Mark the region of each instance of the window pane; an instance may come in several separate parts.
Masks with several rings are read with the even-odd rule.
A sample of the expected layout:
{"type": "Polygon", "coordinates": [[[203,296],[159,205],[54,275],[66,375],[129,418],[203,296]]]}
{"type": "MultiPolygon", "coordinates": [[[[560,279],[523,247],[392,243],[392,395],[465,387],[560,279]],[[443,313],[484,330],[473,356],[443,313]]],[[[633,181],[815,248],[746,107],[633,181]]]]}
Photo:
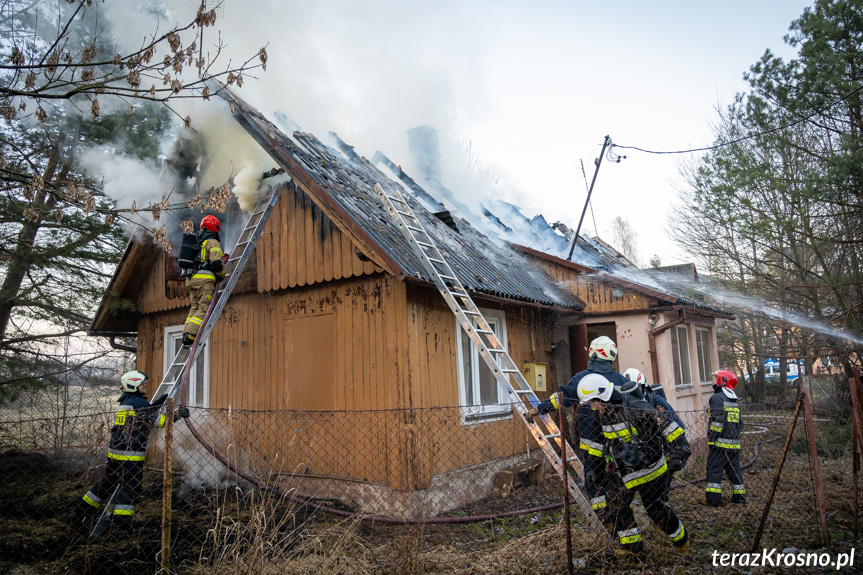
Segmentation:
{"type": "Polygon", "coordinates": [[[709,332],[708,330],[698,329],[696,332],[698,362],[700,381],[705,382],[709,381],[711,371],[711,364],[709,332]]]}
{"type": "Polygon", "coordinates": [[[474,378],[473,373],[473,361],[474,347],[468,335],[461,328],[461,343],[462,373],[464,378],[465,396],[465,402],[467,406],[475,405],[474,392],[473,393],[474,386],[473,382],[474,378]]]}
{"type": "Polygon", "coordinates": [[[199,354],[197,358],[192,380],[190,384],[194,383],[194,402],[193,404],[190,397],[190,404],[198,406],[204,406],[204,401],[206,397],[204,386],[205,386],[205,376],[204,372],[205,360],[207,353],[206,345],[204,345],[202,350],[199,354]]]}
{"type": "Polygon", "coordinates": [[[680,361],[680,357],[677,333],[677,329],[672,329],[670,334],[671,336],[672,359],[674,375],[674,382],[677,386],[681,384],[680,361]]]}
{"type": "Polygon", "coordinates": [[[480,366],[479,389],[480,401],[482,405],[498,404],[497,397],[497,382],[492,373],[484,362],[480,366]]]}
{"type": "Polygon", "coordinates": [[[688,345],[688,330],[684,327],[677,327],[678,335],[680,362],[681,384],[688,384],[692,382],[690,368],[690,357],[688,345]]]}

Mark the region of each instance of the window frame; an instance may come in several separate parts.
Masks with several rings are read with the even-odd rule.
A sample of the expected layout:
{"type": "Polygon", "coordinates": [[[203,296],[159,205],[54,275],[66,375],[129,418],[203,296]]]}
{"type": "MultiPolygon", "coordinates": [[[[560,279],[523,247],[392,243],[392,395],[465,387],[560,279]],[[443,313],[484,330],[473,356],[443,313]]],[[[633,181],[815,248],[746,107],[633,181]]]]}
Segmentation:
{"type": "Polygon", "coordinates": [[[672,364],[672,373],[676,387],[689,387],[693,385],[692,380],[692,375],[691,356],[688,325],[678,325],[673,327],[669,331],[669,335],[672,364]],[[686,362],[681,361],[680,344],[681,338],[679,330],[683,331],[686,350],[686,362]],[[683,372],[684,364],[689,381],[684,381],[683,372]],[[673,343],[677,340],[677,346],[673,343]],[[681,375],[678,380],[678,373],[681,375]]]}
{"type": "MultiPolygon", "coordinates": [[[[199,358],[202,363],[201,375],[203,379],[202,391],[203,399],[199,402],[197,395],[197,388],[198,370],[191,370],[185,405],[196,407],[208,408],[210,395],[210,351],[209,340],[203,342],[204,347],[199,358]]],[[[165,326],[163,338],[163,370],[160,379],[164,378],[176,355],[177,348],[173,344],[182,339],[184,325],[165,326]],[[173,355],[169,350],[175,350],[173,355]]]]}
{"type": "Polygon", "coordinates": [[[696,359],[701,380],[701,385],[712,385],[713,381],[710,376],[715,371],[712,367],[712,360],[711,329],[703,327],[695,327],[696,351],[696,359]],[[702,350],[701,342],[699,340],[699,334],[703,334],[706,349],[702,350]],[[704,364],[702,364],[702,352],[704,352],[704,364]]]}
{"type": "MultiPolygon", "coordinates": [[[[454,318],[456,337],[455,343],[459,399],[462,424],[467,425],[499,420],[512,417],[511,406],[506,402],[499,385],[494,381],[497,394],[497,402],[484,404],[468,404],[468,391],[467,386],[470,382],[472,397],[481,397],[481,389],[480,370],[484,369],[491,374],[475,347],[456,318],[454,318]],[[469,383],[465,376],[464,346],[469,345],[471,374],[469,383]]],[[[504,310],[484,309],[480,307],[480,312],[492,328],[504,348],[507,349],[507,330],[504,310]]]]}

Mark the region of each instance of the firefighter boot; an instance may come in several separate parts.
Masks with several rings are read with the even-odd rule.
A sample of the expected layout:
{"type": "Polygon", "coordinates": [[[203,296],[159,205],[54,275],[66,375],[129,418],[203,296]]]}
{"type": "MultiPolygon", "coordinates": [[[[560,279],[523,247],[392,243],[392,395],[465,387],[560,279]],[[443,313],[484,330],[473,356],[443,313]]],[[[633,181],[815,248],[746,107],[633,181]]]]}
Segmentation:
{"type": "Polygon", "coordinates": [[[731,502],[735,504],[738,504],[745,505],[747,502],[745,495],[741,494],[733,494],[731,498],[731,502]]]}
{"type": "Polygon", "coordinates": [[[190,334],[186,333],[183,333],[182,340],[182,345],[185,346],[191,346],[193,343],[195,339],[195,335],[190,334]]]}

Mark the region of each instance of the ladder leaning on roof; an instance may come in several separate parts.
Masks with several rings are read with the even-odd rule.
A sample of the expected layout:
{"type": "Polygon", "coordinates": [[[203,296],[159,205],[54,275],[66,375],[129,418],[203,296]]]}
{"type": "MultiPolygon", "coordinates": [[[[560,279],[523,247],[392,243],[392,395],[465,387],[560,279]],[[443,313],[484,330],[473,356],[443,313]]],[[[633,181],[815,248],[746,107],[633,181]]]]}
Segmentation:
{"type": "MultiPolygon", "coordinates": [[[[224,308],[255,247],[257,241],[280,194],[281,186],[274,186],[271,194],[256,205],[252,211],[229,257],[226,267],[226,279],[216,293],[208,309],[201,328],[192,345],[181,347],[152,397],[155,399],[167,394],[168,398],[175,398],[185,381],[184,377],[195,363],[203,347],[201,342],[206,340],[224,308]],[[235,253],[241,249],[241,254],[235,253]]],[[[110,519],[118,486],[104,507],[99,519],[91,532],[90,537],[96,536],[103,532],[110,519]]],[[[151,445],[158,433],[158,428],[153,425],[147,443],[147,449],[151,445]]],[[[160,407],[156,420],[163,414],[165,407],[160,407]]]]}
{"type": "Polygon", "coordinates": [[[607,533],[593,510],[590,503],[567,470],[570,466],[580,478],[584,477],[583,467],[572,448],[567,445],[565,453],[570,454],[564,463],[560,456],[560,444],[567,442],[551,417],[547,415],[538,416],[536,420],[526,415],[529,408],[538,404],[539,400],[514,362],[439,250],[399,191],[389,194],[377,183],[374,189],[405,236],[455,315],[458,321],[495,377],[500,387],[507,393],[513,408],[531,432],[547,459],[561,477],[567,480],[569,489],[593,529],[602,534],[607,533]],[[556,449],[552,444],[552,440],[558,445],[556,449]]]}

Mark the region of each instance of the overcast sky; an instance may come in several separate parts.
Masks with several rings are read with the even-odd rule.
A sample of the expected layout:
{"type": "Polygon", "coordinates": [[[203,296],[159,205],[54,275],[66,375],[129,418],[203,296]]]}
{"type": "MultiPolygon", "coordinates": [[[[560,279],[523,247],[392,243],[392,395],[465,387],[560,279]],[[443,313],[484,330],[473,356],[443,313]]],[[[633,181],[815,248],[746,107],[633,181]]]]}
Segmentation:
{"type": "MultiPolygon", "coordinates": [[[[405,129],[428,123],[442,130],[444,184],[464,194],[486,193],[482,171],[498,179],[492,193],[521,206],[528,217],[540,212],[549,220],[576,226],[587,193],[580,160],[590,180],[605,135],[616,143],[656,150],[675,150],[710,145],[717,106],[726,106],[737,92],[747,89],[741,75],[769,48],[787,59],[795,54],[781,41],[791,23],[811,2],[799,0],[725,0],[721,2],[620,1],[616,2],[513,1],[259,0],[227,0],[220,25],[229,56],[246,58],[268,41],[269,69],[256,80],[249,79],[239,94],[270,117],[278,110],[320,137],[332,129],[369,159],[377,149],[409,168],[405,129]]],[[[619,164],[603,162],[592,197],[598,235],[611,241],[611,221],[619,214],[636,229],[641,259],[657,254],[666,266],[686,259],[666,236],[667,217],[675,196],[680,157],[631,153],[619,164]]],[[[177,0],[177,18],[195,2],[177,0]]],[[[593,219],[589,211],[583,228],[593,234],[593,219]]],[[[203,45],[210,50],[215,38],[211,30],[203,45]]]]}

